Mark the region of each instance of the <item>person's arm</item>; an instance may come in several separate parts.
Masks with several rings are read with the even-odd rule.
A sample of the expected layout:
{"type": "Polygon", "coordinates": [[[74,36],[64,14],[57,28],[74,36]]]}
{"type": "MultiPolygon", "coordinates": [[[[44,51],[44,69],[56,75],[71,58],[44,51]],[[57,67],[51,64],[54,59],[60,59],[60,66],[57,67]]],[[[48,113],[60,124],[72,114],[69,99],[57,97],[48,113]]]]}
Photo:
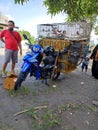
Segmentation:
{"type": "Polygon", "coordinates": [[[5,40],[2,38],[0,38],[0,39],[5,45],[5,40]]]}
{"type": "Polygon", "coordinates": [[[20,55],[22,55],[22,46],[20,42],[19,45],[20,55]]]}
{"type": "Polygon", "coordinates": [[[22,44],[21,43],[22,39],[20,34],[18,32],[18,41],[19,39],[18,43],[20,44],[18,44],[20,52],[20,55],[22,55],[22,44]]]}
{"type": "Polygon", "coordinates": [[[4,32],[3,30],[0,34],[0,39],[5,45],[5,40],[3,39],[4,33],[4,32]]]}

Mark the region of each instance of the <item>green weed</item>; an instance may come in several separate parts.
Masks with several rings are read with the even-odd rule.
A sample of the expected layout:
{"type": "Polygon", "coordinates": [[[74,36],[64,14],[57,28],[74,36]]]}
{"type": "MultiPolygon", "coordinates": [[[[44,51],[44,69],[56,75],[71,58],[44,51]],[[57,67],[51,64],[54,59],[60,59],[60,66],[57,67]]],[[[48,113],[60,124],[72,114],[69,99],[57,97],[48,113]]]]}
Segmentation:
{"type": "Polygon", "coordinates": [[[81,105],[76,104],[72,103],[67,103],[67,104],[62,106],[58,106],[58,112],[60,113],[64,111],[65,111],[69,110],[67,111],[71,110],[70,111],[79,109],[80,107],[81,109],[81,105]]]}
{"type": "Polygon", "coordinates": [[[56,127],[61,124],[61,120],[56,113],[53,112],[48,109],[46,109],[42,112],[41,110],[41,113],[37,113],[33,110],[35,109],[33,109],[29,111],[29,114],[35,119],[33,125],[33,127],[37,130],[50,130],[55,127],[56,127]]]}
{"type": "Polygon", "coordinates": [[[18,89],[20,90],[14,91],[15,90],[10,90],[10,95],[14,96],[23,95],[28,95],[30,93],[30,89],[29,86],[20,86],[22,87],[18,89]]]}
{"type": "Polygon", "coordinates": [[[91,105],[87,106],[89,110],[93,111],[97,113],[98,113],[98,109],[94,106],[89,106],[91,105]]]}

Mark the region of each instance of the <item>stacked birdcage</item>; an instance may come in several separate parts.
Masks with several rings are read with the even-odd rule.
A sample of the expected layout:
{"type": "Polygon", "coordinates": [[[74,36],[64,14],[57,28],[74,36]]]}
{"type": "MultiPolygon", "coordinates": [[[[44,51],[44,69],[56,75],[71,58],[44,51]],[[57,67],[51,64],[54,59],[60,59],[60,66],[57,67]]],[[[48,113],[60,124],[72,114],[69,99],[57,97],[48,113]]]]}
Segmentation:
{"type": "Polygon", "coordinates": [[[49,38],[63,39],[72,40],[79,40],[88,39],[90,37],[91,29],[91,24],[87,22],[71,22],[67,23],[62,23],[46,24],[39,24],[37,27],[37,29],[38,37],[49,38]]]}
{"type": "Polygon", "coordinates": [[[82,56],[84,52],[85,48],[88,43],[90,38],[91,28],[91,24],[87,22],[70,22],[68,23],[63,23],[45,24],[40,24],[37,26],[38,32],[38,37],[42,38],[41,43],[41,44],[43,48],[48,45],[53,46],[56,51],[60,51],[61,52],[69,46],[71,46],[66,54],[61,54],[58,59],[59,69],[59,71],[64,73],[68,73],[72,71],[77,68],[78,62],[79,60],[82,56]]]}

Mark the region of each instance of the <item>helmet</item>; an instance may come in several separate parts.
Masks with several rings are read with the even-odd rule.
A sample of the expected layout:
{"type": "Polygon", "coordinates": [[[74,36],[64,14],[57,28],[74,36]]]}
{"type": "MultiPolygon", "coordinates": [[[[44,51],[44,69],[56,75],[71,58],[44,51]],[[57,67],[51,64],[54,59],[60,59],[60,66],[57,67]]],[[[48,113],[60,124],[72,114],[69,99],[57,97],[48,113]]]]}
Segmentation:
{"type": "Polygon", "coordinates": [[[32,47],[32,51],[36,53],[41,52],[41,48],[42,49],[40,45],[38,44],[34,44],[32,47]]]}
{"type": "Polygon", "coordinates": [[[51,46],[47,46],[43,49],[45,50],[43,51],[47,56],[55,54],[54,53],[54,48],[51,46]]]}

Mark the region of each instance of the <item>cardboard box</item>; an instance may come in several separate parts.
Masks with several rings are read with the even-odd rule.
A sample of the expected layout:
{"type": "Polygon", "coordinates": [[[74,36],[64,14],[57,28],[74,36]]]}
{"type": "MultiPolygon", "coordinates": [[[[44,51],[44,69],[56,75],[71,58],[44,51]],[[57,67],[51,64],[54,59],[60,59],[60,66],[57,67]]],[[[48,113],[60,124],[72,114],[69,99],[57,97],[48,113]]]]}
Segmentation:
{"type": "Polygon", "coordinates": [[[3,85],[5,89],[13,90],[14,88],[15,83],[17,79],[17,75],[11,75],[7,77],[4,79],[4,81],[3,85]]]}

